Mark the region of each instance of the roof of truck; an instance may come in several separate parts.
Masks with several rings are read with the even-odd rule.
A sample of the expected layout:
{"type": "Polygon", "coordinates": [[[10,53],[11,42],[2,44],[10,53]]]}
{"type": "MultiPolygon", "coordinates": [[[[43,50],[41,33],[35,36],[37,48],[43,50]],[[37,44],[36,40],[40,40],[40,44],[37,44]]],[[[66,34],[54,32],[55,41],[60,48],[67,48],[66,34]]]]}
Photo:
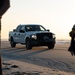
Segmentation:
{"type": "Polygon", "coordinates": [[[41,25],[39,24],[19,24],[22,25],[41,25]]]}

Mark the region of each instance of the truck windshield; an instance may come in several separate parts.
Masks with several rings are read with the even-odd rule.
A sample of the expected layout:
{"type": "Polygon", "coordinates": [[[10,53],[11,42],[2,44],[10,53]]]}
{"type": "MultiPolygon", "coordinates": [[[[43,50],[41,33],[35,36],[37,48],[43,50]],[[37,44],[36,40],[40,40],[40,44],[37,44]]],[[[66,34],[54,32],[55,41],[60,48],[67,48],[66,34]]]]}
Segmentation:
{"type": "Polygon", "coordinates": [[[43,26],[39,25],[26,25],[25,27],[26,31],[45,31],[46,30],[43,26]]]}

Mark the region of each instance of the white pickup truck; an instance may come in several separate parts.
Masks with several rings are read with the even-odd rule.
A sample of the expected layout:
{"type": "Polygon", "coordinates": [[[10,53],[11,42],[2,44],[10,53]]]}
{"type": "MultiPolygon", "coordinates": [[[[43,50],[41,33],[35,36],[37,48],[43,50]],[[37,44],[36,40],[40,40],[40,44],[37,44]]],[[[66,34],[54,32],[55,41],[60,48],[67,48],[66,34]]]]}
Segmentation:
{"type": "Polygon", "coordinates": [[[55,38],[55,34],[50,32],[50,31],[45,29],[42,25],[32,24],[29,24],[25,25],[18,25],[16,29],[13,29],[13,31],[10,31],[9,34],[9,39],[11,47],[15,47],[16,45],[17,44],[19,43],[27,46],[25,47],[28,49],[32,49],[33,46],[48,46],[49,49],[53,49],[55,45],[55,41],[56,43],[55,38]]]}

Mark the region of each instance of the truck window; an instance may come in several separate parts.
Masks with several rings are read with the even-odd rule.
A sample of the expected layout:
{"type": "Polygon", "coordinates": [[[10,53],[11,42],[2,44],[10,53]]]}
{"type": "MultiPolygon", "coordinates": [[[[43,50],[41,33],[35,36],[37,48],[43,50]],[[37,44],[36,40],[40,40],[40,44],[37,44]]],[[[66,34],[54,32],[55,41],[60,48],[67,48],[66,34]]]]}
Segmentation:
{"type": "Polygon", "coordinates": [[[21,26],[20,31],[21,32],[25,32],[25,26],[21,26]]]}
{"type": "Polygon", "coordinates": [[[22,26],[18,26],[16,29],[16,32],[19,32],[21,27],[22,26]]]}

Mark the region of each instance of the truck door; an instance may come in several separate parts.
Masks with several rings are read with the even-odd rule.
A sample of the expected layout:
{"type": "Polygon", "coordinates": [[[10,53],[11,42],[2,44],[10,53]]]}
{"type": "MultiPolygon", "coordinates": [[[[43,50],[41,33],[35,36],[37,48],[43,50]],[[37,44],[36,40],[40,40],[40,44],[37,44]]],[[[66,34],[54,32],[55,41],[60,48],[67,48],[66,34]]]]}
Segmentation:
{"type": "Polygon", "coordinates": [[[20,41],[19,37],[20,31],[19,33],[21,26],[18,26],[15,31],[14,34],[14,41],[16,42],[20,42],[19,39],[20,41]]]}
{"type": "Polygon", "coordinates": [[[20,43],[25,43],[25,26],[21,26],[20,30],[19,33],[20,31],[19,38],[20,43]]]}

